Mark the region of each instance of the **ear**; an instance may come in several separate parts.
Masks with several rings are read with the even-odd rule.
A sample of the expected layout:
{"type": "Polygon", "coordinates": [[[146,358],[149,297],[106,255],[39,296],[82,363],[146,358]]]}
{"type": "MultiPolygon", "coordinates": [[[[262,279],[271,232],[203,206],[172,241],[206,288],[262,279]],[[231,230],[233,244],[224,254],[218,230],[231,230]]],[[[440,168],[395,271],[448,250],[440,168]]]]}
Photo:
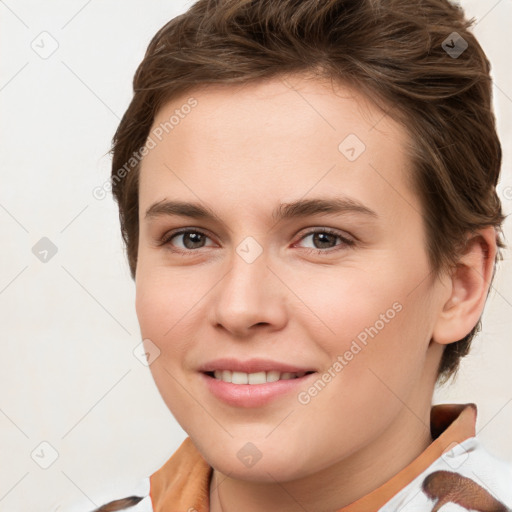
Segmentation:
{"type": "Polygon", "coordinates": [[[450,291],[448,300],[444,303],[435,325],[432,336],[433,341],[444,345],[461,340],[474,328],[482,315],[493,274],[496,252],[497,252],[496,233],[494,227],[490,226],[471,234],[468,238],[464,253],[459,260],[449,279],[448,287],[450,291]]]}

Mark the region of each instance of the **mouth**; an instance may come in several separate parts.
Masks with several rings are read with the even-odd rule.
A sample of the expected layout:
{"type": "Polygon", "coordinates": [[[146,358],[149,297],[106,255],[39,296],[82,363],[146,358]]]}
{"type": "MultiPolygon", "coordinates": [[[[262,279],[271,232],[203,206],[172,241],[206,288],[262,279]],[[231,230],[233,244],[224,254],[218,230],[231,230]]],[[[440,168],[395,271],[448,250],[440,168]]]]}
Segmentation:
{"type": "Polygon", "coordinates": [[[282,372],[277,370],[261,371],[250,373],[228,370],[215,370],[213,371],[203,371],[199,373],[209,393],[224,403],[237,408],[253,408],[262,407],[277,399],[290,400],[293,395],[299,392],[303,388],[308,386],[318,373],[316,371],[282,372]]]}
{"type": "Polygon", "coordinates": [[[216,380],[237,385],[260,385],[280,381],[298,379],[317,372],[313,371],[289,372],[281,372],[277,370],[262,371],[251,373],[229,370],[217,370],[213,371],[202,372],[206,375],[216,380]]]}

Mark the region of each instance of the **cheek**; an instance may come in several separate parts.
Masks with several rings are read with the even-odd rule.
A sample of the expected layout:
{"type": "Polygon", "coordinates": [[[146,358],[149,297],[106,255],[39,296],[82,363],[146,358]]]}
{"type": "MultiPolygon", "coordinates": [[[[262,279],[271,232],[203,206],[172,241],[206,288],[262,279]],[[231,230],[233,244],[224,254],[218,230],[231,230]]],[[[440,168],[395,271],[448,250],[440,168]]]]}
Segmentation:
{"type": "Polygon", "coordinates": [[[197,288],[191,281],[190,277],[176,272],[171,272],[167,269],[161,268],[156,265],[149,271],[142,269],[137,274],[135,306],[137,315],[143,336],[151,337],[151,335],[161,339],[172,337],[172,328],[192,310],[199,299],[197,288]]]}
{"type": "Polygon", "coordinates": [[[135,309],[143,338],[150,338],[154,337],[158,338],[161,334],[162,328],[158,329],[157,327],[162,325],[166,315],[165,299],[164,292],[164,287],[160,284],[150,282],[147,277],[142,277],[137,273],[138,280],[136,286],[135,309]]]}
{"type": "MultiPolygon", "coordinates": [[[[426,345],[422,346],[419,338],[421,329],[417,322],[417,307],[409,302],[404,304],[405,294],[396,301],[385,300],[366,305],[366,313],[351,317],[348,312],[340,316],[337,324],[339,335],[334,342],[332,338],[323,345],[328,353],[330,364],[322,373],[329,381],[325,386],[316,384],[304,391],[300,398],[305,418],[319,418],[328,414],[332,427],[332,438],[343,438],[338,447],[341,453],[347,445],[356,447],[365,443],[367,439],[375,436],[399,414],[405,403],[414,408],[418,401],[419,386],[425,361],[426,345]],[[387,319],[387,323],[379,317],[380,313],[387,319]],[[350,333],[345,336],[343,328],[350,333]]],[[[325,457],[329,459],[333,450],[331,444],[325,447],[325,457]]],[[[353,309],[366,304],[351,302],[353,309]]],[[[313,419],[308,428],[315,428],[313,419]]],[[[394,299],[397,294],[393,293],[389,296],[394,299]]]]}
{"type": "Polygon", "coordinates": [[[190,347],[190,337],[185,331],[189,318],[186,314],[187,310],[186,304],[176,292],[174,284],[170,286],[169,281],[162,279],[163,272],[156,280],[147,275],[137,283],[135,306],[142,338],[151,342],[145,342],[146,351],[155,351],[154,346],[159,350],[158,355],[151,363],[149,367],[154,381],[165,403],[180,424],[183,418],[187,418],[187,410],[191,408],[190,397],[184,390],[190,386],[186,383],[186,378],[182,373],[182,367],[190,347]]]}
{"type": "MultiPolygon", "coordinates": [[[[156,384],[161,390],[167,374],[165,370],[172,371],[175,364],[179,363],[180,354],[183,350],[178,341],[184,338],[176,335],[182,325],[178,321],[183,315],[179,307],[181,303],[172,292],[173,288],[167,285],[167,282],[162,279],[154,279],[146,275],[137,282],[135,303],[135,307],[142,339],[148,340],[158,348],[159,355],[149,366],[156,384]]],[[[165,382],[165,387],[171,386],[173,382],[165,382]]]]}
{"type": "Polygon", "coordinates": [[[406,388],[422,370],[428,345],[431,307],[425,298],[429,292],[425,284],[417,286],[420,279],[416,268],[407,272],[399,268],[390,265],[385,272],[382,268],[366,272],[361,271],[347,272],[328,282],[324,279],[306,280],[301,289],[301,296],[309,297],[313,302],[307,302],[313,312],[318,312],[318,321],[314,319],[310,323],[310,337],[319,341],[327,355],[331,366],[337,361],[341,363],[333,371],[338,375],[343,375],[343,379],[337,379],[341,386],[351,383],[346,389],[353,389],[354,384],[372,392],[383,385],[376,377],[381,375],[387,384],[406,388]],[[315,333],[313,322],[317,328],[315,333]]]}
{"type": "MultiPolygon", "coordinates": [[[[380,317],[385,314],[385,320],[391,321],[397,314],[395,304],[400,295],[397,291],[396,281],[391,282],[384,277],[393,272],[385,272],[375,271],[373,267],[369,265],[370,271],[354,265],[345,267],[337,271],[332,268],[328,268],[321,272],[317,272],[306,279],[302,276],[297,275],[296,282],[291,286],[297,291],[297,295],[306,299],[305,303],[310,312],[304,310],[303,318],[317,325],[318,329],[311,339],[315,339],[323,332],[332,342],[332,348],[337,350],[343,349],[345,345],[358,336],[364,342],[366,329],[377,324],[377,330],[381,331],[388,323],[384,324],[380,317]],[[312,311],[315,316],[310,316],[312,311]]],[[[370,335],[366,332],[366,338],[370,335]]]]}
{"type": "MultiPolygon", "coordinates": [[[[203,290],[202,286],[207,286],[205,280],[202,285],[199,278],[193,283],[190,273],[180,273],[154,266],[150,272],[140,273],[136,286],[135,308],[140,328],[140,332],[143,339],[150,339],[158,348],[160,352],[158,358],[149,366],[159,388],[161,381],[169,378],[166,371],[181,372],[190,370],[190,355],[193,351],[194,345],[200,337],[205,316],[201,298],[205,295],[207,288],[203,290]]],[[[172,379],[165,385],[174,387],[172,379]]]]}

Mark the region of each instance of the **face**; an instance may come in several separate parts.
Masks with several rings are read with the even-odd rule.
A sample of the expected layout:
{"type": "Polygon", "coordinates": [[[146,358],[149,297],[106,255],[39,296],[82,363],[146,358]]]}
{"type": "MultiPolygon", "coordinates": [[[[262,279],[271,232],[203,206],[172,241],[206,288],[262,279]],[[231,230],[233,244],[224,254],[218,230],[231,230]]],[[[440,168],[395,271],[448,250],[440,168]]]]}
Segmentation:
{"type": "Polygon", "coordinates": [[[140,231],[136,277],[136,312],[148,352],[158,354],[149,367],[165,403],[211,465],[230,476],[267,482],[271,473],[286,482],[362,453],[415,412],[423,417],[428,410],[440,352],[430,342],[437,314],[442,306],[443,286],[430,279],[420,202],[407,184],[411,166],[405,150],[408,140],[404,130],[368,100],[346,87],[297,76],[241,86],[208,86],[166,104],[156,116],[141,169],[139,196],[140,231]],[[229,383],[203,373],[217,369],[229,383]],[[243,463],[250,457],[262,458],[254,465],[243,463]],[[183,207],[170,202],[194,204],[199,208],[183,207]],[[262,383],[261,378],[273,377],[277,382],[262,383]]]}

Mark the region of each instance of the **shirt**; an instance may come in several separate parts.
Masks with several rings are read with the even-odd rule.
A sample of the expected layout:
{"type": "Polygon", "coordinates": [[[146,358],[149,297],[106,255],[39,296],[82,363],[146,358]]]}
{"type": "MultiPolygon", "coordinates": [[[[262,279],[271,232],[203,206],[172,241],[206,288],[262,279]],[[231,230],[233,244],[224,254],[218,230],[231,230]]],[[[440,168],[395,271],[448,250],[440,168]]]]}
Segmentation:
{"type": "MultiPolygon", "coordinates": [[[[480,442],[475,433],[477,410],[476,404],[441,404],[431,408],[431,431],[433,442],[413,461],[380,487],[336,512],[512,512],[512,465],[490,454],[480,442]]],[[[209,512],[209,487],[213,469],[202,456],[188,436],[163,466],[142,481],[133,494],[143,498],[136,505],[123,509],[129,512],[209,512]]]]}

